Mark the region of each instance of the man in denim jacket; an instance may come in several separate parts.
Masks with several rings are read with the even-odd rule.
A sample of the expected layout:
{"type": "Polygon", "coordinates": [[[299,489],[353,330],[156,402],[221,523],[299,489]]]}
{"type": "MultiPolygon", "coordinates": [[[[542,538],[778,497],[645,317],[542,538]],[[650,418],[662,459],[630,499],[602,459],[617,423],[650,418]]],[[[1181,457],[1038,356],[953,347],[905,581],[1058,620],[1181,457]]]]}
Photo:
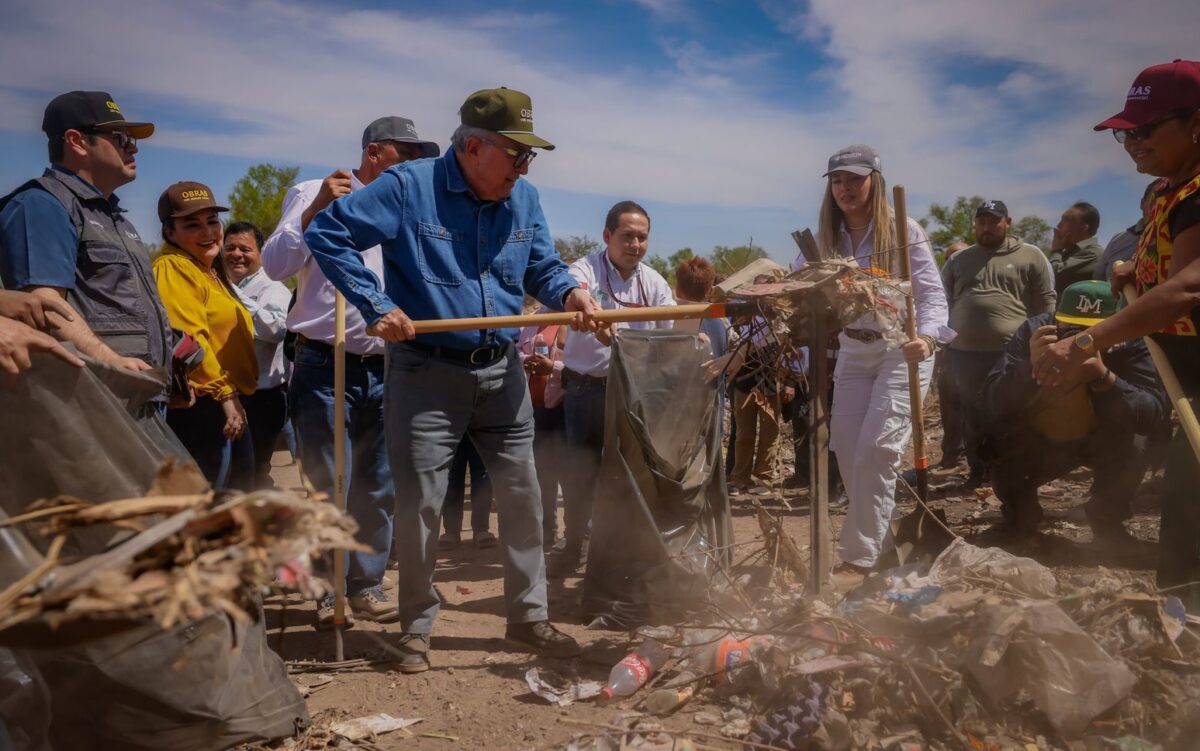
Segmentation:
{"type": "Polygon", "coordinates": [[[522,92],[501,88],[473,93],[460,108],[461,122],[444,157],[396,165],[363,189],[334,202],[311,222],[304,238],[325,275],[363,315],[371,333],[389,342],[385,417],[389,457],[397,490],[395,522],[403,672],[421,672],[429,668],[428,639],[440,602],[432,584],[438,525],[451,457],[464,434],[473,440],[492,477],[500,523],[507,617],[506,641],[545,655],[565,657],[580,654],[576,641],[549,625],[540,500],[533,460],[533,414],[522,366],[513,345],[518,329],[488,329],[416,335],[412,320],[519,315],[526,291],[548,307],[576,312],[574,328],[595,331],[597,303],[574,281],[555,251],[536,189],[523,178],[538,148],[550,150],[554,146],[533,133],[532,101],[522,92]],[[366,268],[358,252],[378,244],[383,248],[384,289],[366,268]]]}

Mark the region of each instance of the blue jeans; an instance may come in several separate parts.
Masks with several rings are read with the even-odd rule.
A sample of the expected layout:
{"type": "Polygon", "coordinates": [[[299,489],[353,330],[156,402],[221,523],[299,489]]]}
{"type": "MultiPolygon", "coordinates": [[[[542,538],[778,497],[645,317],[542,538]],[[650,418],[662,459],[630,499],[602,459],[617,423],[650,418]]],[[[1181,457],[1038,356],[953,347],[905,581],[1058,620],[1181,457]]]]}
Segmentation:
{"type": "MultiPolygon", "coordinates": [[[[376,553],[349,553],[346,574],[346,592],[353,595],[382,583],[393,534],[394,488],[386,450],[384,427],[384,357],[361,358],[347,353],[345,387],[347,511],[359,526],[356,538],[376,553]]],[[[332,351],[300,343],[297,347],[294,368],[288,392],[289,411],[296,434],[301,468],[318,490],[332,494],[334,483],[334,367],[332,351]]]]}
{"type": "Polygon", "coordinates": [[[442,514],[443,526],[447,533],[461,533],[466,493],[466,474],[469,467],[471,475],[471,500],[472,504],[471,527],[473,533],[485,532],[489,530],[492,501],[491,483],[482,460],[477,450],[468,438],[464,438],[458,448],[451,464],[442,514]]]}
{"type": "Polygon", "coordinates": [[[587,535],[590,525],[596,484],[599,473],[604,444],[606,385],[604,380],[572,374],[565,374],[565,395],[564,399],[565,417],[565,471],[562,479],[564,502],[564,521],[566,544],[571,547],[579,546],[587,535]]]}
{"type": "Polygon", "coordinates": [[[401,628],[406,633],[429,634],[441,603],[432,581],[437,558],[436,539],[451,463],[463,436],[469,436],[480,455],[492,480],[503,566],[507,621],[516,624],[548,619],[544,556],[542,549],[542,510],[533,457],[533,413],[523,368],[512,346],[496,363],[477,368],[433,356],[402,343],[389,345],[387,404],[388,448],[396,486],[396,557],[399,563],[397,590],[401,628]]]}

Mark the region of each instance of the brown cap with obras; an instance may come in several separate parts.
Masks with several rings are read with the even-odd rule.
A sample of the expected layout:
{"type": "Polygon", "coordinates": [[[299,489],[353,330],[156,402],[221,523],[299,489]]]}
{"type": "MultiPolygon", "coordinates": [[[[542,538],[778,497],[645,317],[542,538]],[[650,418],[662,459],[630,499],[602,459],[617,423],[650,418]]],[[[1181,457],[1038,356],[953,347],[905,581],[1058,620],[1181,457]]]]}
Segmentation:
{"type": "Polygon", "coordinates": [[[182,181],[174,184],[167,188],[161,195],[158,202],[158,215],[161,222],[165,223],[168,219],[181,218],[205,209],[214,209],[219,212],[225,212],[229,209],[216,203],[210,188],[202,183],[191,181],[182,181]]]}

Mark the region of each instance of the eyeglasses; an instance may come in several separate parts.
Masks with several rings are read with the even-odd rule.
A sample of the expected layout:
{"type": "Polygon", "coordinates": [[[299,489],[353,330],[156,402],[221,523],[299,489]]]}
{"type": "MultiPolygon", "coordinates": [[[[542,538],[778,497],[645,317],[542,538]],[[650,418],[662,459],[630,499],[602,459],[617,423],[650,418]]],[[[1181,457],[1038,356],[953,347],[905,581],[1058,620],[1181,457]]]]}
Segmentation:
{"type": "Polygon", "coordinates": [[[1139,141],[1149,138],[1160,125],[1172,119],[1184,117],[1187,113],[1183,110],[1176,110],[1154,121],[1133,128],[1125,129],[1113,129],[1113,135],[1117,142],[1122,144],[1128,139],[1139,141]]]}
{"type": "Polygon", "coordinates": [[[529,164],[538,155],[532,148],[520,150],[508,147],[496,142],[484,139],[480,139],[485,143],[504,152],[509,156],[513,158],[513,168],[518,171],[529,164]]]}
{"type": "Polygon", "coordinates": [[[94,130],[90,133],[98,135],[106,135],[114,137],[117,146],[124,151],[136,147],[138,139],[126,132],[121,130],[108,131],[102,130],[94,130]]]}

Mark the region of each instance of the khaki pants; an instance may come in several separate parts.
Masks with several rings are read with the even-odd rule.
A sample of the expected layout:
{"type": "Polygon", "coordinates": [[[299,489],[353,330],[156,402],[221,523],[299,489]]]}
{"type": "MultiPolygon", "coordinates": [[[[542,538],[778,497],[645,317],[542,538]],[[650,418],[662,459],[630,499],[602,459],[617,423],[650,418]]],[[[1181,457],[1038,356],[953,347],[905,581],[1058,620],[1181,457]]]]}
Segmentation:
{"type": "Polygon", "coordinates": [[[749,485],[752,478],[760,483],[769,484],[774,481],[780,418],[779,401],[777,395],[769,398],[766,406],[760,405],[755,397],[750,392],[737,388],[734,393],[733,413],[736,424],[735,464],[729,479],[732,484],[743,486],[749,485]]]}

